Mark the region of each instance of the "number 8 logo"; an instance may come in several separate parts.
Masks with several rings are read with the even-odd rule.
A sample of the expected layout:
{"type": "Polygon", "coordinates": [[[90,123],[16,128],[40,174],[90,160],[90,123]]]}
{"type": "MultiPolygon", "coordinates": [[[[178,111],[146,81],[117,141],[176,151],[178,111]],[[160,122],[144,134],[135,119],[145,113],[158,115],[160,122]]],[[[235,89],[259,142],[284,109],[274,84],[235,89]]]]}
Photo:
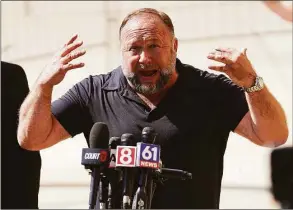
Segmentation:
{"type": "Polygon", "coordinates": [[[121,151],[121,155],[119,159],[120,163],[122,164],[126,164],[126,165],[131,163],[132,161],[132,155],[131,157],[132,152],[130,148],[122,148],[121,151]]]}

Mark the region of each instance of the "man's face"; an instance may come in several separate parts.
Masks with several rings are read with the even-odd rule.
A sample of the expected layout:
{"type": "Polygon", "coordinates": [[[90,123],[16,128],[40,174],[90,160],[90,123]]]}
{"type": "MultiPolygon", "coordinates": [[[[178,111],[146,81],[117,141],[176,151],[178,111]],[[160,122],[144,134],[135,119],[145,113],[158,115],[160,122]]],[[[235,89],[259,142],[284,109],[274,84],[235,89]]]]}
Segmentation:
{"type": "Polygon", "coordinates": [[[147,95],[157,93],[164,88],[169,81],[171,77],[175,72],[177,45],[177,40],[171,33],[165,24],[157,16],[150,14],[145,14],[134,17],[129,20],[122,30],[120,39],[121,43],[122,55],[123,60],[122,65],[123,72],[129,83],[137,92],[147,95]]]}

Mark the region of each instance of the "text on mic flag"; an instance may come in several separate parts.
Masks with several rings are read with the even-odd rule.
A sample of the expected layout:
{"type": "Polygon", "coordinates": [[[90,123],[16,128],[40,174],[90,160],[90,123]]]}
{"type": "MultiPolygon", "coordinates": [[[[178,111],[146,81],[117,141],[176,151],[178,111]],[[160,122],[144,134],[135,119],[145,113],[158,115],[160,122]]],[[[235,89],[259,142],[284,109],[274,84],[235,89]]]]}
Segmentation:
{"type": "Polygon", "coordinates": [[[138,147],[132,146],[117,146],[116,155],[116,166],[125,167],[137,167],[152,168],[156,169],[160,168],[160,146],[158,145],[150,144],[139,142],[138,141],[137,146],[138,147]]]}

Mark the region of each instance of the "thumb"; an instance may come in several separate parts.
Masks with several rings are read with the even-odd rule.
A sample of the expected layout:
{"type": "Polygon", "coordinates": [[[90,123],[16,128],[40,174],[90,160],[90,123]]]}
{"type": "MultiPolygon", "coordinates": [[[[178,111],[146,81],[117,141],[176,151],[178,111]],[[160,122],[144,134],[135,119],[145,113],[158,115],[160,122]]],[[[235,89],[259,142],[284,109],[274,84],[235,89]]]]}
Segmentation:
{"type": "Polygon", "coordinates": [[[247,54],[247,48],[242,48],[241,51],[246,57],[247,54]]]}

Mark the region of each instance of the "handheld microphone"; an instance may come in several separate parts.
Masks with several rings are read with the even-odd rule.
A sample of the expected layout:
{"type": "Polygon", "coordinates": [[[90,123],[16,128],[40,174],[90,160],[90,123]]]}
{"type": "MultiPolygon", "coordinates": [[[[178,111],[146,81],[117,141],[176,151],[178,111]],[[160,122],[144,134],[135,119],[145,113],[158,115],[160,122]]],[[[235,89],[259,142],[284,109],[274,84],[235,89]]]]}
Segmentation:
{"type": "Polygon", "coordinates": [[[121,145],[117,146],[116,153],[116,168],[118,167],[122,167],[123,175],[124,173],[123,182],[123,197],[122,208],[129,208],[129,206],[131,202],[130,197],[129,190],[130,189],[126,187],[130,184],[127,183],[128,170],[124,170],[128,167],[135,167],[136,153],[136,146],[126,146],[131,143],[128,143],[129,139],[133,139],[132,134],[123,134],[121,138],[121,145]]]}
{"type": "Polygon", "coordinates": [[[120,168],[115,168],[116,166],[116,150],[118,145],[120,145],[120,137],[111,137],[109,141],[110,159],[110,161],[108,173],[108,178],[109,182],[108,187],[108,194],[107,207],[108,209],[117,208],[115,205],[117,201],[115,200],[116,196],[114,196],[114,191],[116,195],[117,194],[119,186],[119,182],[121,181],[121,172],[120,168]]]}
{"type": "MultiPolygon", "coordinates": [[[[133,194],[134,180],[134,168],[126,167],[125,167],[122,169],[123,173],[123,194],[122,205],[122,209],[130,209],[131,207],[131,198],[133,194]]],[[[131,134],[126,133],[121,136],[121,146],[132,146],[135,144],[133,135],[131,134]]],[[[118,158],[122,159],[120,158],[128,159],[129,162],[129,157],[122,157],[123,155],[125,156],[130,153],[125,150],[124,150],[123,154],[118,158]]],[[[127,149],[127,147],[123,147],[125,148],[127,149]]],[[[135,162],[135,157],[134,160],[135,162]]]]}
{"type": "Polygon", "coordinates": [[[116,166],[116,151],[117,145],[119,145],[121,141],[122,140],[118,137],[111,137],[109,140],[108,146],[110,153],[110,159],[108,169],[106,173],[100,174],[102,175],[100,180],[99,189],[99,201],[100,209],[104,209],[113,208],[113,207],[116,202],[112,200],[113,198],[113,192],[117,192],[118,190],[118,186],[120,179],[121,175],[121,171],[120,170],[115,168],[116,166]]]}
{"type": "Polygon", "coordinates": [[[89,199],[89,209],[94,209],[97,199],[97,195],[98,187],[100,179],[100,173],[103,172],[104,168],[108,161],[109,157],[109,152],[107,146],[108,146],[109,132],[107,125],[105,123],[97,122],[93,126],[90,132],[89,141],[89,148],[82,148],[82,157],[81,164],[92,169],[91,176],[90,190],[89,199]]]}
{"type": "Polygon", "coordinates": [[[151,203],[154,183],[152,177],[148,174],[152,173],[152,169],[155,168],[155,169],[159,168],[160,154],[160,146],[152,144],[155,142],[156,134],[153,128],[149,127],[145,127],[142,132],[142,142],[137,143],[137,160],[136,165],[141,167],[139,181],[139,185],[134,197],[133,202],[132,209],[146,209],[151,207],[151,203]]]}
{"type": "Polygon", "coordinates": [[[118,144],[119,146],[121,141],[120,137],[111,137],[109,140],[109,144],[108,144],[110,152],[110,161],[109,168],[115,168],[116,166],[116,151],[118,144]]]}
{"type": "Polygon", "coordinates": [[[98,205],[99,205],[99,209],[107,209],[106,203],[107,205],[108,188],[107,188],[109,184],[108,180],[107,179],[107,178],[104,173],[101,173],[100,176],[99,188],[98,192],[98,196],[99,200],[98,198],[96,204],[96,210],[98,205]]]}
{"type": "Polygon", "coordinates": [[[183,180],[192,179],[192,173],[185,171],[177,169],[163,168],[156,170],[153,173],[153,177],[157,178],[158,179],[179,179],[183,180]]]}

